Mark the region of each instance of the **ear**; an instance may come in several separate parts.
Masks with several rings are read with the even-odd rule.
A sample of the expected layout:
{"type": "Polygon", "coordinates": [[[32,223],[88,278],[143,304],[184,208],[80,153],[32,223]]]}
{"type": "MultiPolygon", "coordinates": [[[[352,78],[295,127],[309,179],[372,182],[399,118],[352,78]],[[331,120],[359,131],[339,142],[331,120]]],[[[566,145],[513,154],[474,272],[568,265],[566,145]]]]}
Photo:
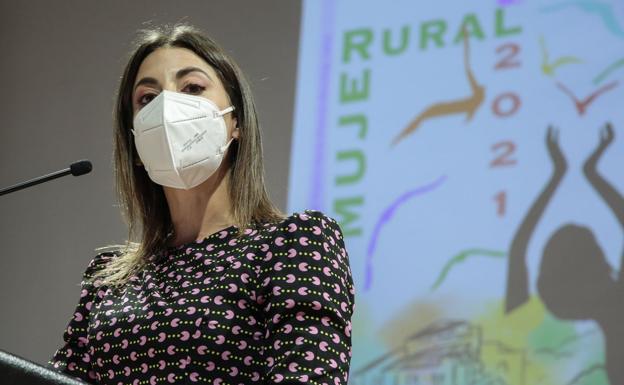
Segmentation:
{"type": "Polygon", "coordinates": [[[235,127],[232,132],[232,138],[237,139],[235,140],[239,139],[240,135],[240,130],[237,125],[235,127]]]}

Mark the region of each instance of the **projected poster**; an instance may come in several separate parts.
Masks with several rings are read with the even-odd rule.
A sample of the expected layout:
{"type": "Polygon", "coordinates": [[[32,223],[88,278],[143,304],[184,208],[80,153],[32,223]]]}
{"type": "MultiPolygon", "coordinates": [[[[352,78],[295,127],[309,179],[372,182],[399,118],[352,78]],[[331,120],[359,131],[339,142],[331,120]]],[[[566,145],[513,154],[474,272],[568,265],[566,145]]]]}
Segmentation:
{"type": "Polygon", "coordinates": [[[512,385],[624,384],[624,270],[622,263],[624,236],[624,2],[588,0],[516,1],[335,1],[305,0],[303,8],[289,203],[289,210],[320,209],[338,220],[344,232],[356,288],[356,313],[353,324],[353,353],[349,384],[508,384],[512,385]]]}

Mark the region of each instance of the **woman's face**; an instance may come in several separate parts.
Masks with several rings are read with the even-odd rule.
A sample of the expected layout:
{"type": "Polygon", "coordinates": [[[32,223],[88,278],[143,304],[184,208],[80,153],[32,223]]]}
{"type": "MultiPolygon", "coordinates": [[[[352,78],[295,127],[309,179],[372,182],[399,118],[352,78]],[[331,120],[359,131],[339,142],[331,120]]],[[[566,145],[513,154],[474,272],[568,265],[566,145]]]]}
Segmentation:
{"type": "MultiPolygon", "coordinates": [[[[133,89],[132,99],[133,111],[133,116],[163,90],[179,92],[204,97],[212,101],[222,110],[232,105],[224,87],[213,68],[191,50],[178,47],[161,47],[154,51],[145,58],[139,68],[133,89]]],[[[236,120],[232,116],[232,112],[224,115],[228,133],[228,141],[230,137],[238,138],[239,133],[236,120]]]]}

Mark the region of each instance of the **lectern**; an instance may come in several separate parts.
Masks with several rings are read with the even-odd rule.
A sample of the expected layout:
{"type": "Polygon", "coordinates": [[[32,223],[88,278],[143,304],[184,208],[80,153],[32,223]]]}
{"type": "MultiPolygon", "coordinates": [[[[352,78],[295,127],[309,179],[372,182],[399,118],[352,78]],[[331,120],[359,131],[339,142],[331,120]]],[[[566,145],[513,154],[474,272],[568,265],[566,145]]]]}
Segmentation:
{"type": "Polygon", "coordinates": [[[3,385],[85,385],[87,383],[65,375],[38,364],[4,351],[0,349],[0,383],[3,385]]]}

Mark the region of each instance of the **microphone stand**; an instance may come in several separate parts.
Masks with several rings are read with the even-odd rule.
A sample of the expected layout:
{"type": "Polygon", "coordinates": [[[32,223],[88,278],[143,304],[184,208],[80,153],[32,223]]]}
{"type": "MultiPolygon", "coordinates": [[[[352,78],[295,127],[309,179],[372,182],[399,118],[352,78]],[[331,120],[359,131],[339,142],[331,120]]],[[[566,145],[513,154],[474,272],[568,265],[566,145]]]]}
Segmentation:
{"type": "Polygon", "coordinates": [[[70,174],[77,176],[82,175],[88,173],[92,170],[92,165],[90,161],[86,160],[82,160],[71,164],[68,169],[61,170],[24,182],[0,190],[0,196],[16,191],[38,184],[54,179],[70,174]]]}
{"type": "MultiPolygon", "coordinates": [[[[70,376],[58,372],[46,366],[40,365],[0,349],[0,383],[3,385],[75,385],[88,384],[75,377],[70,376]]],[[[72,163],[69,168],[55,172],[0,190],[0,195],[4,195],[16,191],[41,183],[70,174],[77,176],[89,173],[92,169],[92,165],[90,161],[86,160],[82,160],[77,162],[72,163]]]]}

